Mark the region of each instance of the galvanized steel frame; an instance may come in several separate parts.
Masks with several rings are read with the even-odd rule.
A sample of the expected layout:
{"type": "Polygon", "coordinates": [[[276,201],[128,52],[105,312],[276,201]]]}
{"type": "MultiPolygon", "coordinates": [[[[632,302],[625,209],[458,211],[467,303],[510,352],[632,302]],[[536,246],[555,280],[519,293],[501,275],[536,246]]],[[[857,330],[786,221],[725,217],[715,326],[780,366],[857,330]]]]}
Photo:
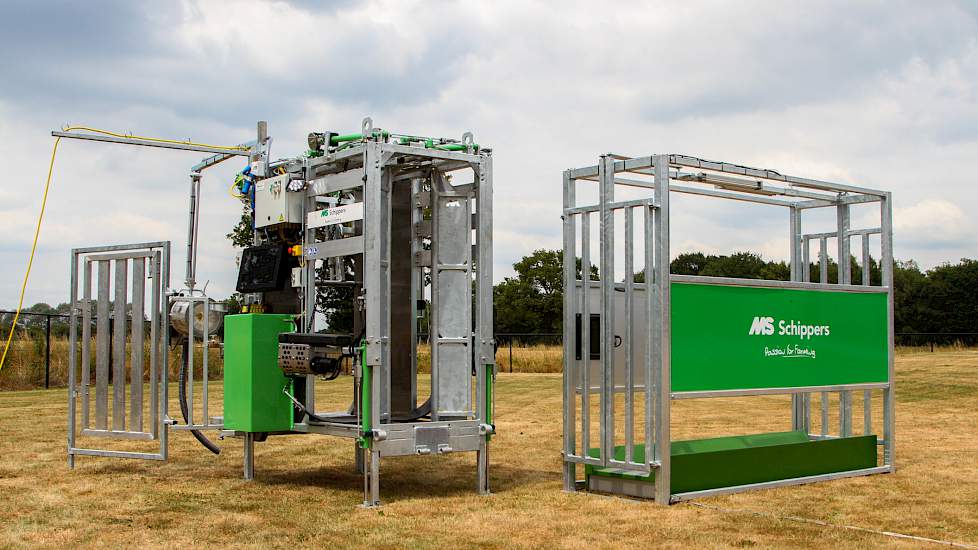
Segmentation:
{"type": "Polygon", "coordinates": [[[170,242],[157,242],[78,248],[72,249],[70,279],[70,314],[68,402],[68,466],[72,469],[77,455],[161,460],[167,459],[168,426],[165,421],[168,398],[168,363],[166,359],[169,341],[165,296],[169,282],[170,242]],[[147,341],[143,319],[133,319],[128,330],[126,306],[130,304],[127,276],[130,260],[133,271],[131,308],[142,315],[147,299],[145,285],[147,275],[152,281],[149,298],[150,335],[149,398],[150,425],[147,431],[143,422],[144,371],[143,342],[147,341]],[[130,440],[159,440],[159,451],[155,453],[112,450],[76,446],[78,435],[130,440]],[[91,402],[89,394],[93,303],[96,307],[96,365],[95,428],[90,425],[91,402]],[[126,335],[131,334],[129,425],[127,430],[125,401],[127,372],[126,335]],[[110,340],[109,307],[110,271],[113,267],[115,272],[114,317],[110,340]],[[113,384],[112,428],[108,426],[108,392],[110,359],[112,364],[113,384]],[[97,297],[92,298],[92,262],[98,264],[97,297]],[[77,417],[79,395],[81,399],[81,430],[77,417]],[[80,282],[83,290],[82,297],[77,296],[80,282]]]}
{"type": "MultiPolygon", "coordinates": [[[[338,190],[352,191],[363,197],[364,209],[362,246],[343,254],[363,253],[363,306],[366,311],[365,335],[365,367],[382,376],[371,376],[370,401],[371,433],[364,434],[363,418],[358,418],[359,426],[337,423],[298,423],[293,431],[357,438],[365,435],[369,447],[356,453],[364,478],[364,506],[380,505],[380,466],[383,442],[392,430],[416,427],[411,423],[395,422],[387,412],[390,402],[391,275],[390,270],[391,192],[395,181],[417,188],[415,181],[403,181],[424,176],[425,170],[415,173],[403,172],[402,162],[425,162],[438,173],[470,168],[474,175],[474,183],[456,186],[441,193],[467,201],[475,199],[476,211],[470,224],[476,236],[466,273],[475,272],[475,310],[471,313],[476,325],[467,344],[476,356],[476,406],[462,418],[439,419],[434,416],[425,426],[444,426],[453,431],[477,429],[479,440],[477,447],[477,489],[482,494],[489,494],[489,439],[494,430],[489,417],[494,398],[487,385],[496,377],[492,298],[492,157],[489,150],[454,152],[388,143],[372,139],[354,147],[302,162],[307,178],[312,183],[308,191],[307,212],[315,206],[315,197],[338,190]],[[356,177],[344,177],[352,171],[356,177]]],[[[303,304],[306,332],[315,332],[316,322],[312,311],[315,301],[314,262],[308,260],[303,304]]],[[[314,233],[306,231],[304,248],[328,244],[313,241],[314,233]]],[[[315,382],[312,378],[307,385],[307,407],[310,407],[315,382]]],[[[422,280],[421,273],[412,273],[412,279],[418,285],[422,280]]],[[[421,206],[412,215],[415,222],[420,222],[421,206]]],[[[436,290],[432,290],[432,310],[436,310],[436,290]]],[[[412,250],[419,258],[428,251],[412,250]]],[[[433,272],[437,259],[432,257],[431,264],[433,272]]],[[[362,379],[362,372],[357,372],[357,382],[362,379]]],[[[438,399],[433,385],[432,396],[438,399]]]]}
{"type": "Polygon", "coordinates": [[[564,379],[563,384],[564,420],[563,432],[564,490],[575,491],[577,464],[642,472],[655,471],[655,501],[664,504],[703,496],[893,471],[895,454],[893,350],[894,339],[893,316],[892,198],[889,192],[850,185],[785,175],[778,172],[680,155],[655,155],[632,158],[607,153],[595,165],[563,172],[564,379]],[[670,284],[674,282],[887,293],[888,299],[888,374],[886,383],[790,388],[775,388],[693,392],[671,392],[670,284]],[[863,432],[872,433],[871,391],[882,391],[883,413],[883,464],[877,468],[674,495],[670,489],[670,416],[672,399],[782,394],[792,395],[792,427],[807,432],[811,439],[851,436],[853,432],[852,391],[864,392],[863,432]],[[788,207],[791,281],[767,281],[670,275],[669,196],[672,192],[788,207]],[[635,384],[631,343],[625,343],[625,461],[615,460],[614,354],[606,352],[614,347],[614,292],[625,292],[627,340],[631,340],[634,292],[645,289],[648,340],[645,386],[635,384]],[[590,316],[589,290],[595,283],[601,288],[601,379],[598,387],[600,439],[597,457],[590,456],[591,444],[590,316]],[[849,261],[839,261],[839,280],[829,283],[827,240],[836,238],[838,258],[850,258],[850,238],[862,238],[863,279],[854,285],[849,261]],[[656,450],[642,462],[633,461],[634,393],[638,390],[645,393],[645,446],[656,450]],[[645,284],[634,283],[634,222],[632,209],[641,207],[645,210],[645,284]],[[836,232],[803,233],[802,214],[808,209],[835,207],[836,232]],[[625,209],[624,283],[614,282],[615,258],[615,210],[625,209]],[[851,229],[850,205],[879,203],[880,226],[851,229]],[[600,282],[591,281],[591,215],[599,214],[600,282]],[[871,286],[870,236],[880,234],[882,286],[871,286]],[[598,183],[598,203],[578,205],[577,180],[598,183]],[[822,433],[811,433],[811,392],[822,392],[822,433]],[[650,189],[651,198],[614,202],[615,186],[650,189]],[[839,435],[829,434],[828,393],[839,392],[839,435]],[[820,282],[809,282],[810,242],[819,241],[820,282]],[[575,324],[580,314],[582,359],[576,359],[575,324]],[[577,274],[577,251],[580,247],[581,279],[577,274]]]}

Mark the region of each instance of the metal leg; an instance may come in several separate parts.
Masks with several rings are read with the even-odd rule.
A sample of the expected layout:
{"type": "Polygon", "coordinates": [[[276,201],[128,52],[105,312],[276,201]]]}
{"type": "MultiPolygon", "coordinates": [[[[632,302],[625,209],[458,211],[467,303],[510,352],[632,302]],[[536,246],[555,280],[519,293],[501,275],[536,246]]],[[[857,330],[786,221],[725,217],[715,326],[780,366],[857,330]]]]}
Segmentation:
{"type": "Polygon", "coordinates": [[[379,490],[379,474],[380,456],[378,451],[371,451],[369,454],[369,469],[364,475],[364,507],[374,507],[380,505],[379,490]]]}
{"type": "Polygon", "coordinates": [[[365,450],[361,448],[359,442],[354,441],[355,461],[356,472],[360,474],[365,474],[365,450]]]}
{"type": "Polygon", "coordinates": [[[576,463],[569,462],[565,462],[563,476],[564,482],[564,486],[563,488],[565,492],[576,492],[576,463]]]}
{"type": "Polygon", "coordinates": [[[254,479],[254,434],[249,432],[244,435],[244,473],[243,475],[244,479],[249,481],[254,479]]]}
{"type": "Polygon", "coordinates": [[[478,485],[478,491],[480,495],[490,495],[488,473],[488,445],[484,438],[477,453],[478,485]]]}

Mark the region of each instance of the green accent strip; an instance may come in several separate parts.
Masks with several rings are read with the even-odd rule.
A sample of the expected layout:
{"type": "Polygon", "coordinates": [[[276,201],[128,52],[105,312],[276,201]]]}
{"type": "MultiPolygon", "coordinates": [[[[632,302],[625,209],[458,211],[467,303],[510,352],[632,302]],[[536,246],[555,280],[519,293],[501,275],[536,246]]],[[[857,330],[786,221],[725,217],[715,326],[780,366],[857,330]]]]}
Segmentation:
{"type": "MultiPolygon", "coordinates": [[[[350,134],[331,136],[330,141],[330,145],[338,145],[341,143],[353,141],[358,141],[364,139],[364,135],[361,133],[357,133],[353,134],[350,134]]],[[[386,131],[379,132],[375,131],[373,135],[381,135],[385,138],[389,137],[390,132],[385,130],[386,131]]]]}
{"type": "MultiPolygon", "coordinates": [[[[877,440],[876,435],[810,441],[804,432],[796,431],[672,442],[672,468],[671,491],[677,493],[742,485],[877,467],[877,440]]],[[[654,472],[648,475],[615,469],[586,466],[585,474],[650,482],[654,481],[654,472]]],[[[633,452],[634,461],[645,460],[644,445],[636,445],[633,452]]],[[[624,461],[624,446],[616,446],[615,459],[624,461]]],[[[593,457],[599,456],[598,449],[591,449],[588,454],[593,457]]]]}
{"type": "MultiPolygon", "coordinates": [[[[494,412],[493,407],[494,383],[493,370],[493,365],[489,364],[483,366],[486,372],[485,409],[485,424],[493,424],[493,416],[494,412]]],[[[492,434],[486,434],[486,442],[491,441],[492,434]]]]}
{"type": "Polygon", "coordinates": [[[360,439],[360,444],[361,448],[370,448],[372,441],[371,433],[372,429],[371,411],[372,405],[371,399],[372,391],[372,367],[367,365],[366,360],[367,347],[365,341],[361,346],[361,370],[362,374],[361,381],[361,406],[362,428],[362,435],[360,439]]]}

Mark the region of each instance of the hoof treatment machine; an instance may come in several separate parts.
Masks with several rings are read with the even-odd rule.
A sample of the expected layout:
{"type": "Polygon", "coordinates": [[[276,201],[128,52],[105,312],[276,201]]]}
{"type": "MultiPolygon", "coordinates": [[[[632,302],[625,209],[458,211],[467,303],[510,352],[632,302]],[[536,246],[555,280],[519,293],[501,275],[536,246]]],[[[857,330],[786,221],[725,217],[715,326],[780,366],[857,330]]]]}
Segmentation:
{"type": "Polygon", "coordinates": [[[492,297],[492,156],[467,133],[460,139],[438,139],[397,134],[377,128],[366,118],[359,134],[309,133],[309,151],[297,157],[272,160],[265,123],[258,123],[257,140],[230,148],[95,132],[53,132],[58,137],[195,151],[213,154],[191,169],[185,287],[169,288],[170,245],[167,241],[74,249],[72,253],[68,457],[70,467],[80,455],[167,460],[169,430],[189,431],[214,453],[220,450],[211,438],[240,437],[244,446],[244,478],[255,476],[255,443],[277,435],[318,434],[347,438],[364,481],[364,505],[380,504],[380,460],[385,457],[476,452],[478,492],[488,493],[488,445],[494,430],[492,415],[495,372],[492,297]],[[201,172],[238,156],[248,162],[231,189],[248,214],[243,232],[252,242],[241,252],[236,289],[243,299],[242,313],[224,316],[224,305],[209,298],[196,282],[201,172]],[[208,394],[209,348],[224,345],[223,403],[208,394]],[[168,414],[168,369],[171,344],[180,349],[179,415],[168,414]],[[418,377],[418,344],[420,321],[428,321],[431,377],[418,377]],[[352,312],[346,331],[324,326],[324,308],[352,312]],[[316,408],[317,395],[341,406],[325,412],[316,408]],[[353,383],[334,381],[349,364],[353,383]]]}
{"type": "Polygon", "coordinates": [[[564,487],[650,498],[664,504],[711,495],[894,471],[893,321],[891,195],[887,192],[785,175],[775,172],[673,154],[627,158],[607,154],[596,165],[563,172],[564,300],[564,487]],[[785,207],[790,229],[790,281],[725,278],[670,274],[670,226],[672,215],[670,196],[680,206],[698,196],[785,207]],[[679,400],[751,396],[786,395],[783,431],[702,439],[672,440],[672,404],[679,400]],[[837,275],[829,279],[829,243],[836,245],[837,275]],[[804,232],[808,223],[828,225],[825,232],[804,232]],[[862,408],[862,426],[853,425],[853,408],[862,408]],[[878,250],[880,276],[875,277],[872,249],[878,250]],[[854,239],[861,250],[861,262],[851,258],[854,239]],[[869,220],[870,227],[852,228],[853,219],[869,220]],[[818,244],[817,270],[810,255],[818,244]],[[578,466],[583,466],[584,482],[578,481],[578,466]]]}

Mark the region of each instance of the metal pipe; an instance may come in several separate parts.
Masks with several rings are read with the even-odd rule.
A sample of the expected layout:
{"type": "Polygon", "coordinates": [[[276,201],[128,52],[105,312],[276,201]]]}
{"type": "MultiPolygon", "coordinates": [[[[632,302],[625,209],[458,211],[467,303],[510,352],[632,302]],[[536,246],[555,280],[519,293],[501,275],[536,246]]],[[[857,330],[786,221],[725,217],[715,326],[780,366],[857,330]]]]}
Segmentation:
{"type": "Polygon", "coordinates": [[[185,283],[188,289],[193,289],[195,285],[196,259],[196,247],[199,216],[198,212],[199,206],[199,188],[201,176],[199,172],[193,172],[190,176],[191,181],[190,186],[190,198],[188,222],[188,230],[186,254],[186,272],[185,283]]]}

